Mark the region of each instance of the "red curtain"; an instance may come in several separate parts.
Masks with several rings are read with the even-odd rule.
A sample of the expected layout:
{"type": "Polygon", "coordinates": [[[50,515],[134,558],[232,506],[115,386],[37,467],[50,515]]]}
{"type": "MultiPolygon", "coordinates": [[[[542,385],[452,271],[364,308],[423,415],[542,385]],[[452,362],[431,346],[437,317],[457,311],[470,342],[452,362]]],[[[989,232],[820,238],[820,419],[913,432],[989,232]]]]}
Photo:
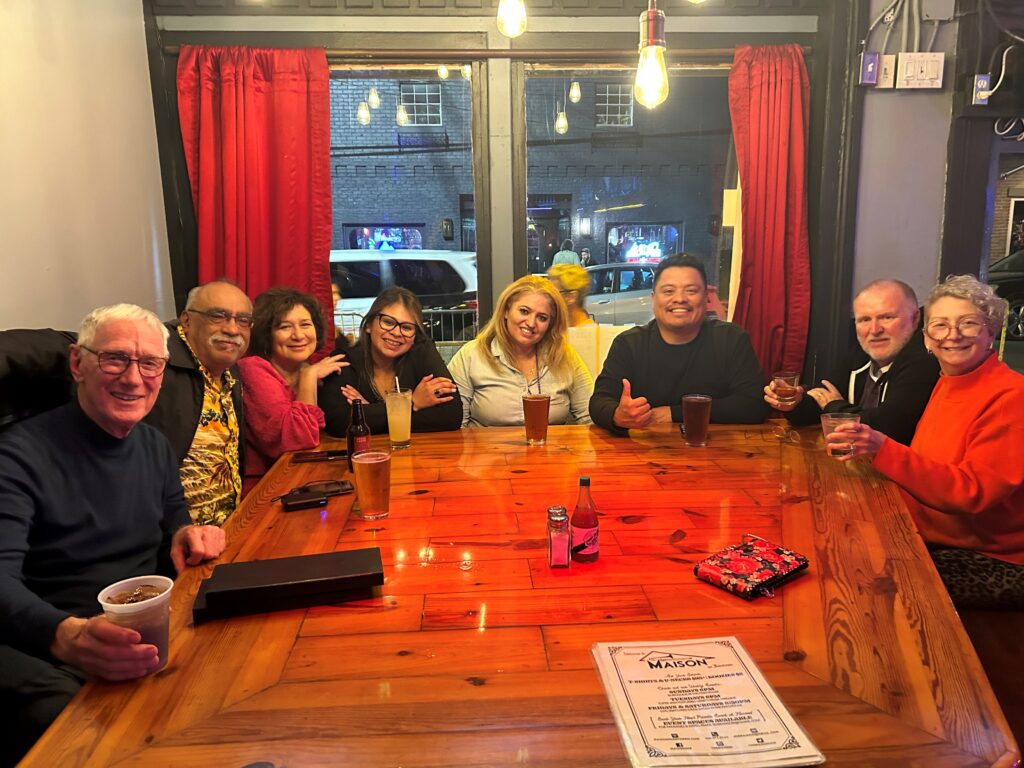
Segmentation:
{"type": "MultiPolygon", "coordinates": [[[[329,270],[331,237],[330,122],[329,75],[324,49],[281,50],[240,47],[183,46],[178,59],[177,88],[180,123],[198,229],[198,272],[200,283],[221,277],[233,279],[251,298],[274,285],[290,286],[313,294],[325,308],[333,308],[329,270]]],[[[333,312],[326,312],[328,325],[333,326],[333,312]]]]}
{"type": "Polygon", "coordinates": [[[737,47],[729,79],[729,101],[742,194],[742,261],[739,287],[733,319],[747,330],[767,379],[776,370],[802,370],[808,331],[810,299],[810,279],[807,226],[806,150],[807,146],[809,85],[802,50],[798,45],[737,47]]]}

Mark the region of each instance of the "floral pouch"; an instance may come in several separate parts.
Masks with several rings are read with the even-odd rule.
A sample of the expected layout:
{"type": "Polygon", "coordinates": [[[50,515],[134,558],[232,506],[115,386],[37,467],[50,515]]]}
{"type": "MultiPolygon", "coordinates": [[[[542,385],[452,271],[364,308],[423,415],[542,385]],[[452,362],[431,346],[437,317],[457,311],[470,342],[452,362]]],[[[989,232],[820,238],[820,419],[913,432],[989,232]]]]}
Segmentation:
{"type": "Polygon", "coordinates": [[[736,594],[748,600],[764,595],[773,596],[774,587],[788,580],[807,568],[809,563],[806,557],[751,534],[744,534],[741,543],[728,546],[704,559],[694,567],[694,573],[697,578],[736,594]]]}

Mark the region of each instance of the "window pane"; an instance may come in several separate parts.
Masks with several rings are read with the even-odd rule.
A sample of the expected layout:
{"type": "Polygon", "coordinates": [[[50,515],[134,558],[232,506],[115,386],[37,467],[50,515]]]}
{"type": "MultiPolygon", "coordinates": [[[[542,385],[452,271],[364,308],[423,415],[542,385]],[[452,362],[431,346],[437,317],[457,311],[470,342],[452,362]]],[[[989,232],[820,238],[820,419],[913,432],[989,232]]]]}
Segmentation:
{"type": "MultiPolygon", "coordinates": [[[[686,251],[703,259],[711,284],[717,286],[720,298],[727,299],[732,229],[722,226],[723,191],[734,186],[730,123],[727,94],[727,70],[671,70],[669,99],[652,111],[632,102],[633,71],[582,67],[568,71],[538,64],[527,66],[526,95],[527,129],[528,260],[530,273],[546,272],[564,240],[571,240],[576,253],[588,248],[592,265],[648,263],[652,265],[675,252],[686,251]],[[581,99],[576,104],[566,98],[574,81],[580,84],[581,99]],[[563,134],[556,131],[555,120],[563,110],[569,127],[563,134]]],[[[608,291],[650,290],[650,267],[624,269],[618,277],[594,278],[593,295],[608,291]]]]}
{"type": "Polygon", "coordinates": [[[380,261],[332,263],[331,267],[332,281],[338,285],[342,298],[375,298],[382,288],[380,269],[380,261]]]}
{"type": "Polygon", "coordinates": [[[395,259],[390,262],[394,281],[396,285],[406,288],[421,297],[432,294],[461,294],[465,289],[465,285],[451,265],[443,261],[434,261],[403,259],[395,259]]]}

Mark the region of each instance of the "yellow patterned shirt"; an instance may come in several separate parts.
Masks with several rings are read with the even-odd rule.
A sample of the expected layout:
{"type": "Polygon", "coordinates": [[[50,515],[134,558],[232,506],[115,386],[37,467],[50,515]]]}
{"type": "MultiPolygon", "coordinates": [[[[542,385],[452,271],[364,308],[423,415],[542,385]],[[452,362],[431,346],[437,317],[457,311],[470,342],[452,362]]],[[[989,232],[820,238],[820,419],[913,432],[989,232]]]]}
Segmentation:
{"type": "Polygon", "coordinates": [[[239,425],[231,395],[235,381],[230,371],[225,372],[219,382],[213,380],[209,372],[195,356],[182,329],[179,325],[178,333],[189,349],[204,379],[204,394],[199,421],[191,446],[180,466],[180,477],[193,523],[201,525],[206,524],[221,525],[234,510],[241,491],[241,482],[239,462],[239,425]]]}

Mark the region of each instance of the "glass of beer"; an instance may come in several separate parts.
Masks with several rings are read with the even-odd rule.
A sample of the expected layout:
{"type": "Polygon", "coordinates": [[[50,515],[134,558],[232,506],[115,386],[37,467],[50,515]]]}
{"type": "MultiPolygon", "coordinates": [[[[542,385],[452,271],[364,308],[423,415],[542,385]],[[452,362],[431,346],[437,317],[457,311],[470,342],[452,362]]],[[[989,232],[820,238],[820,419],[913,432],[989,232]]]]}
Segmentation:
{"type": "Polygon", "coordinates": [[[386,518],[389,512],[391,453],[387,451],[371,450],[356,454],[352,457],[356,490],[361,516],[364,520],[374,520],[386,518]]]}
{"type": "Polygon", "coordinates": [[[706,395],[692,394],[683,396],[682,401],[683,423],[686,445],[693,447],[703,447],[707,445],[708,433],[712,401],[711,397],[706,395]]]}
{"type": "Polygon", "coordinates": [[[795,404],[799,393],[799,372],[780,371],[773,374],[773,389],[780,404],[786,406],[795,404]]]}
{"type": "Polygon", "coordinates": [[[526,438],[527,445],[538,446],[545,444],[548,425],[550,401],[550,395],[544,394],[535,394],[528,391],[523,393],[522,397],[526,438]]]}
{"type": "Polygon", "coordinates": [[[859,424],[861,419],[860,414],[846,413],[826,413],[821,415],[821,425],[826,442],[825,447],[829,456],[836,458],[852,454],[852,448],[850,444],[828,443],[828,436],[841,424],[859,424]]]}
{"type": "Polygon", "coordinates": [[[392,450],[401,450],[409,447],[411,442],[412,389],[406,388],[392,389],[385,393],[385,398],[390,442],[392,450]]]}

